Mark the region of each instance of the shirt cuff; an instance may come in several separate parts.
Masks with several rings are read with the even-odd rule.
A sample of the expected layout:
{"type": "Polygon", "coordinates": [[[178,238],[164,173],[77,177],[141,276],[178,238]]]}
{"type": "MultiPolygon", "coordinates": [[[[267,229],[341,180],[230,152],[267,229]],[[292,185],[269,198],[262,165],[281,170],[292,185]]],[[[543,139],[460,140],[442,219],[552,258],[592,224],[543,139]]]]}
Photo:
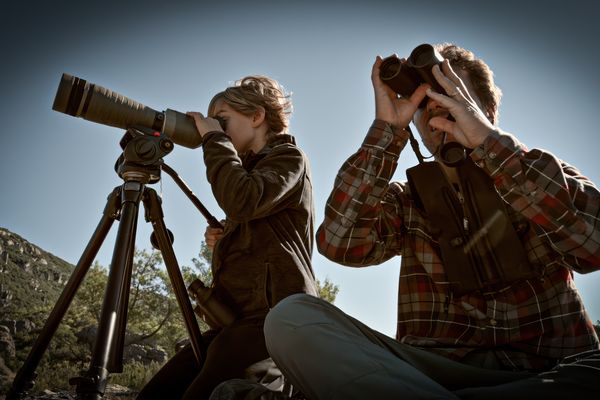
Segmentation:
{"type": "Polygon", "coordinates": [[[398,129],[394,127],[389,123],[383,120],[375,119],[372,124],[362,144],[363,149],[378,150],[394,153],[395,155],[399,155],[400,151],[404,148],[408,140],[409,134],[406,129],[398,129]]]}
{"type": "Polygon", "coordinates": [[[476,164],[485,169],[493,176],[499,172],[502,167],[506,164],[508,160],[515,156],[522,154],[527,149],[512,135],[498,129],[490,132],[482,144],[473,150],[471,157],[476,164]]]}

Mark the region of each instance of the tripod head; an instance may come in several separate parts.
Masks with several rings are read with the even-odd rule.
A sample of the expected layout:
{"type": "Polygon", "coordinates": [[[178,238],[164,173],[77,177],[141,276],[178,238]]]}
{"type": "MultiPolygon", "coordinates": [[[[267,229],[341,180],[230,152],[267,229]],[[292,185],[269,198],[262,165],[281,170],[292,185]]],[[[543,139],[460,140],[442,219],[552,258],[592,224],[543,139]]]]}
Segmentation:
{"type": "Polygon", "coordinates": [[[120,144],[123,152],[117,160],[114,167],[117,174],[125,181],[133,180],[140,181],[144,183],[157,183],[160,179],[161,166],[163,163],[163,157],[170,153],[173,149],[174,145],[172,141],[160,133],[143,127],[138,128],[129,128],[121,139],[120,144]]]}

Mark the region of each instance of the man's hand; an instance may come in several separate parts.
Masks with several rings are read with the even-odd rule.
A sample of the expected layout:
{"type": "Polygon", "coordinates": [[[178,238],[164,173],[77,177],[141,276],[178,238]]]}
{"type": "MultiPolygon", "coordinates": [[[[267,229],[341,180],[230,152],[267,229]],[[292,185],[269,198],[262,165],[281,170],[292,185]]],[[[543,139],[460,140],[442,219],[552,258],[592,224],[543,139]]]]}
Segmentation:
{"type": "Polygon", "coordinates": [[[220,124],[218,120],[213,118],[208,117],[204,117],[202,113],[198,112],[187,112],[186,114],[194,119],[198,133],[202,138],[206,133],[216,131],[223,132],[223,129],[220,124]]]}
{"type": "Polygon", "coordinates": [[[474,148],[482,144],[488,135],[494,128],[492,124],[469,92],[465,84],[456,73],[452,69],[448,60],[444,60],[441,70],[437,65],[433,67],[432,71],[434,76],[447,93],[446,95],[435,92],[428,88],[427,95],[449,110],[456,122],[440,117],[434,117],[429,122],[430,126],[440,131],[452,133],[455,139],[464,146],[468,148],[474,148]]]}
{"type": "Polygon", "coordinates": [[[221,228],[213,228],[209,226],[206,228],[205,235],[205,242],[207,246],[210,250],[212,252],[217,241],[221,239],[223,236],[223,229],[221,228]]]}
{"type": "MultiPolygon", "coordinates": [[[[403,129],[407,127],[420,103],[426,96],[426,91],[430,86],[426,84],[420,85],[408,99],[399,97],[394,91],[381,80],[380,75],[380,68],[382,61],[381,57],[377,56],[372,68],[372,74],[371,78],[374,89],[376,112],[376,119],[385,121],[396,127],[403,129]]],[[[400,62],[405,63],[404,58],[400,62]]]]}

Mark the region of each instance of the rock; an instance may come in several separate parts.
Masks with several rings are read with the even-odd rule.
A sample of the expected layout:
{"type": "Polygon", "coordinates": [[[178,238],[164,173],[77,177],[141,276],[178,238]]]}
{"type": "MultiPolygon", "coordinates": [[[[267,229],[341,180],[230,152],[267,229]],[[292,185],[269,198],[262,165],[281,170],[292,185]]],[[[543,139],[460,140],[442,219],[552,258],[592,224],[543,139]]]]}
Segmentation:
{"type": "Polygon", "coordinates": [[[147,358],[149,362],[144,364],[148,364],[151,362],[157,362],[161,364],[166,362],[168,359],[168,353],[163,349],[159,346],[154,347],[147,350],[147,358]]]}
{"type": "Polygon", "coordinates": [[[16,333],[19,334],[24,333],[28,333],[35,329],[35,325],[32,321],[28,320],[17,320],[16,323],[16,333]]]}
{"type": "MultiPolygon", "coordinates": [[[[76,400],[77,396],[75,392],[75,388],[69,391],[67,390],[49,390],[47,389],[39,393],[33,394],[26,394],[20,399],[25,400],[76,400]]],[[[138,392],[123,386],[115,384],[107,384],[103,398],[105,400],[117,400],[134,399],[138,392]]],[[[3,399],[1,395],[0,399],[3,399]]]]}
{"type": "Polygon", "coordinates": [[[104,399],[127,399],[135,397],[138,393],[129,388],[116,384],[108,384],[105,392],[104,399]]]}
{"type": "Polygon", "coordinates": [[[12,336],[10,332],[9,328],[3,325],[0,325],[0,357],[6,359],[10,359],[15,357],[16,351],[15,344],[12,336]]]}
{"type": "MultiPolygon", "coordinates": [[[[16,374],[6,366],[3,357],[0,356],[0,393],[7,392],[16,374]]],[[[0,400],[2,397],[0,394],[0,400]]]]}
{"type": "Polygon", "coordinates": [[[167,361],[168,356],[167,352],[158,346],[146,346],[138,344],[132,344],[125,347],[124,352],[124,362],[129,362],[134,361],[139,362],[145,365],[148,365],[153,362],[163,363],[167,361]]]}

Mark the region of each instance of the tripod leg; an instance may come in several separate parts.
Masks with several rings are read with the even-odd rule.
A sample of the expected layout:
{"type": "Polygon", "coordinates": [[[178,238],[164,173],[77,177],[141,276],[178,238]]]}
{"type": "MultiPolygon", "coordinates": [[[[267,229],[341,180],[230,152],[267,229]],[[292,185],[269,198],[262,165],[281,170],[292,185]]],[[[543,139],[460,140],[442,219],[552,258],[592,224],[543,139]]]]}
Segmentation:
{"type": "Polygon", "coordinates": [[[100,399],[104,393],[109,372],[108,367],[111,352],[114,348],[113,341],[117,340],[117,322],[119,318],[119,312],[122,308],[120,304],[123,300],[122,291],[127,270],[128,258],[133,256],[131,249],[133,245],[134,230],[136,224],[141,196],[144,190],[144,186],[141,182],[131,181],[122,184],[121,203],[121,216],[103,303],[96,340],[89,368],[85,376],[71,379],[71,383],[78,385],[76,389],[79,398],[92,399],[100,399]]]}
{"type": "Polygon", "coordinates": [[[90,267],[109,231],[115,219],[117,219],[120,206],[120,187],[116,187],[108,198],[103,215],[75,268],[70,278],[55,305],[42,330],[32,347],[26,360],[17,374],[7,395],[7,400],[16,400],[22,392],[31,388],[35,375],[35,371],[52,338],[70,305],[79,287],[90,267]]]}
{"type": "Polygon", "coordinates": [[[175,295],[182,313],[193,351],[200,366],[205,359],[206,351],[196,319],[176,258],[167,229],[164,223],[162,209],[159,198],[154,189],[146,188],[145,194],[143,199],[146,210],[146,219],[151,222],[164,260],[175,295]]]}
{"type": "Polygon", "coordinates": [[[120,307],[117,314],[118,318],[115,329],[115,339],[112,344],[113,347],[110,352],[110,357],[107,368],[110,373],[114,372],[119,373],[123,372],[123,352],[125,343],[127,317],[128,313],[129,299],[130,290],[133,271],[133,260],[135,253],[135,246],[138,217],[134,222],[135,225],[132,232],[132,237],[130,243],[129,253],[126,258],[125,270],[120,293],[121,300],[119,305],[120,307]]]}

